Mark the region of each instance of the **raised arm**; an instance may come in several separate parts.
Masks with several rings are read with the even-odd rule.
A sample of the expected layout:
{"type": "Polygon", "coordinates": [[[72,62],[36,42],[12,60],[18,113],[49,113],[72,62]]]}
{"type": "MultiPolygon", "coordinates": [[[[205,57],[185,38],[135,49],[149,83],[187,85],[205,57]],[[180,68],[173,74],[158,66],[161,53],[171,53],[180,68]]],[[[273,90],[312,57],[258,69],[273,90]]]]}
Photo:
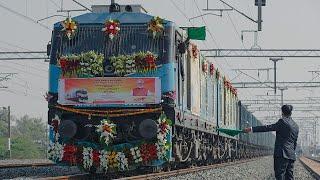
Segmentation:
{"type": "Polygon", "coordinates": [[[243,131],[248,133],[249,132],[254,132],[252,133],[258,132],[262,132],[277,131],[279,128],[280,130],[283,123],[283,121],[284,120],[280,119],[274,124],[262,126],[258,126],[244,129],[243,131]]]}

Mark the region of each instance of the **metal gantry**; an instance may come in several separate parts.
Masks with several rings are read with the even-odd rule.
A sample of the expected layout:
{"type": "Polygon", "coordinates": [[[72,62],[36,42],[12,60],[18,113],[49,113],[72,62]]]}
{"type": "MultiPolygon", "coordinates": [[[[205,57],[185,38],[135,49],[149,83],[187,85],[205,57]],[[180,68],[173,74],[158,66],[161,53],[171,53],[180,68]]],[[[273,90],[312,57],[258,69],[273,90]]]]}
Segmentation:
{"type": "MultiPolygon", "coordinates": [[[[280,111],[280,108],[272,107],[265,106],[255,107],[250,107],[249,105],[248,110],[251,111],[280,111]]],[[[320,106],[307,106],[303,107],[296,107],[295,106],[294,111],[304,112],[313,111],[320,111],[320,106]]]]}
{"type": "Polygon", "coordinates": [[[205,52],[211,52],[210,55],[206,55],[206,57],[212,57],[216,58],[229,57],[229,58],[236,57],[238,58],[243,57],[258,57],[271,58],[276,57],[283,58],[288,57],[303,58],[301,57],[315,58],[320,57],[320,49],[203,49],[200,51],[205,52]]]}
{"type": "MultiPolygon", "coordinates": [[[[277,83],[280,87],[293,88],[320,88],[320,82],[311,82],[297,81],[293,81],[291,82],[277,82],[277,83]]],[[[232,83],[235,88],[272,88],[274,82],[268,82],[234,82],[232,83]]]]}

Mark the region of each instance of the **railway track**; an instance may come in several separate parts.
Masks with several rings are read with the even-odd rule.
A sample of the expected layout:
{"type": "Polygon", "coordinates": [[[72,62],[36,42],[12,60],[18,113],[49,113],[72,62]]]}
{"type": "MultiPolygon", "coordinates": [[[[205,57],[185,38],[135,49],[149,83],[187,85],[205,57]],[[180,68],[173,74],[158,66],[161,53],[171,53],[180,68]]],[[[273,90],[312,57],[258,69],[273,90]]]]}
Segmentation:
{"type": "Polygon", "coordinates": [[[109,176],[110,175],[100,174],[94,174],[96,175],[86,173],[66,176],[60,176],[54,177],[42,178],[42,180],[56,180],[77,179],[111,179],[132,180],[136,180],[145,179],[143,180],[150,179],[148,180],[155,179],[159,179],[186,174],[201,171],[229,166],[231,166],[256,160],[258,158],[254,158],[252,159],[247,159],[231,162],[209,165],[205,166],[195,167],[188,168],[162,172],[146,174],[134,176],[126,177],[121,177],[113,175],[109,176]]]}
{"type": "Polygon", "coordinates": [[[16,164],[0,164],[0,169],[18,168],[25,167],[38,167],[53,166],[56,164],[52,163],[27,163],[29,164],[23,163],[20,163],[16,164]]]}
{"type": "Polygon", "coordinates": [[[320,160],[318,159],[311,158],[307,157],[300,157],[300,162],[304,165],[306,169],[308,169],[311,173],[316,179],[320,179],[320,160]]]}

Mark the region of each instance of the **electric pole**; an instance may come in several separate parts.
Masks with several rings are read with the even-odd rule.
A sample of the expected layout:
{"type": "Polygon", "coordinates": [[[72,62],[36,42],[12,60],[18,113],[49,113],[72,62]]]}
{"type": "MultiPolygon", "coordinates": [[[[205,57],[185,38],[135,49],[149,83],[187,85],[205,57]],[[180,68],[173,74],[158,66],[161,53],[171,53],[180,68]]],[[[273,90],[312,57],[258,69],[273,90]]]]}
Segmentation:
{"type": "Polygon", "coordinates": [[[284,59],[282,58],[270,58],[270,60],[274,62],[274,93],[275,95],[277,90],[276,85],[276,67],[277,61],[282,60],[284,59]]]}
{"type": "Polygon", "coordinates": [[[6,107],[2,107],[3,110],[7,117],[6,116],[7,122],[7,130],[8,128],[7,132],[8,130],[7,135],[7,145],[8,149],[9,159],[11,159],[11,117],[10,119],[11,114],[10,110],[10,106],[6,107]]]}
{"type": "Polygon", "coordinates": [[[11,117],[10,119],[11,114],[10,110],[10,106],[8,106],[8,110],[7,114],[8,118],[7,116],[8,120],[8,147],[9,155],[9,159],[11,159],[11,117]]]}
{"type": "Polygon", "coordinates": [[[255,0],[255,6],[258,6],[258,21],[257,19],[258,27],[258,31],[261,31],[262,29],[262,6],[265,6],[266,4],[266,0],[255,0]]]}

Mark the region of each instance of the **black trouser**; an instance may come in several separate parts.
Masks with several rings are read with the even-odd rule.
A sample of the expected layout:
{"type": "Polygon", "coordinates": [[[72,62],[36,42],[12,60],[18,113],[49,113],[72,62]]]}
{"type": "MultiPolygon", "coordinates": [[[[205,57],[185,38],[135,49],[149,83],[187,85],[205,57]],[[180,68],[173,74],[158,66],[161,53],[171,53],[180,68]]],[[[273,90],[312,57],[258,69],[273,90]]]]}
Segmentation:
{"type": "Polygon", "coordinates": [[[294,160],[287,159],[279,157],[274,157],[274,168],[275,176],[277,180],[291,180],[295,179],[293,177],[294,164],[294,160]]]}

